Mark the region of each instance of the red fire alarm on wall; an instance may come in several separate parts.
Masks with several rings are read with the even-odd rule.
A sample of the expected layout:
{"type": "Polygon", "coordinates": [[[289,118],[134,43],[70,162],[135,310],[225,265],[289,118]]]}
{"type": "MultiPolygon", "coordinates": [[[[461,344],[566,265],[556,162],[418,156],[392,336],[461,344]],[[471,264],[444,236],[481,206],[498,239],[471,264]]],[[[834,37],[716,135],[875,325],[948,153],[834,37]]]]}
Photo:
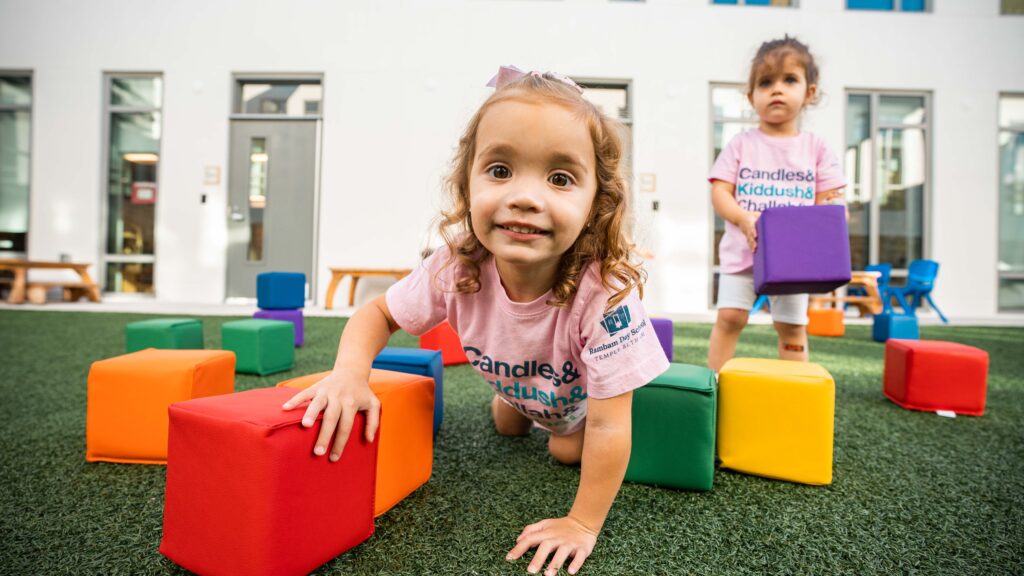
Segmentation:
{"type": "Polygon", "coordinates": [[[154,182],[133,182],[131,188],[131,196],[130,200],[132,204],[140,205],[155,204],[157,195],[157,184],[154,182]]]}

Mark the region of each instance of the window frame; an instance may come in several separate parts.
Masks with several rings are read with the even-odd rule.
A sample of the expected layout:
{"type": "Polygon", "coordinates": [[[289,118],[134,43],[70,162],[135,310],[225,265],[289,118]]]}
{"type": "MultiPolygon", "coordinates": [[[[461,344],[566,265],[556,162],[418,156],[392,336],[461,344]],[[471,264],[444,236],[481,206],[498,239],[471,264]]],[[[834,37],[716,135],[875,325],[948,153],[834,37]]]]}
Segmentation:
{"type": "Polygon", "coordinates": [[[147,113],[158,112],[160,116],[160,139],[157,149],[158,161],[156,173],[159,200],[163,166],[162,155],[164,114],[163,110],[165,87],[161,81],[160,106],[135,106],[111,104],[112,86],[114,78],[156,78],[165,79],[163,73],[154,71],[108,71],[102,71],[103,77],[101,92],[102,96],[102,130],[100,152],[100,214],[97,267],[98,283],[104,294],[143,299],[155,299],[158,274],[156,263],[159,250],[156,240],[157,216],[158,212],[154,210],[154,247],[153,254],[131,255],[109,254],[107,250],[107,239],[110,212],[109,199],[109,183],[111,132],[111,119],[114,113],[147,113]],[[107,265],[113,263],[129,263],[148,264],[152,265],[153,283],[153,290],[151,294],[141,293],[111,292],[107,284],[107,265]]]}
{"type": "MultiPolygon", "coordinates": [[[[760,124],[757,118],[746,119],[741,117],[717,117],[714,110],[714,89],[734,89],[744,93],[748,87],[746,82],[711,81],[708,86],[707,97],[709,123],[708,128],[708,146],[710,161],[706,169],[709,172],[717,159],[714,154],[715,146],[714,138],[716,124],[720,121],[727,122],[748,124],[752,127],[756,127],[760,124]]],[[[720,266],[715,264],[716,239],[715,234],[715,223],[717,216],[710,198],[711,188],[708,183],[705,190],[708,195],[709,217],[709,225],[708,278],[707,293],[709,309],[714,309],[716,305],[715,284],[715,278],[720,272],[720,266]]],[[[723,149],[729,143],[723,141],[723,149]]]]}
{"type": "Polygon", "coordinates": [[[28,220],[26,227],[24,251],[0,249],[0,257],[27,258],[32,219],[33,173],[34,127],[34,117],[35,87],[33,69],[12,69],[0,68],[0,77],[9,78],[27,78],[30,84],[31,92],[31,98],[29,104],[25,105],[9,104],[0,104],[0,111],[27,111],[29,116],[28,137],[28,148],[29,152],[28,167],[28,205],[26,209],[28,220]]]}
{"type": "MultiPolygon", "coordinates": [[[[843,111],[843,121],[845,126],[849,117],[849,96],[869,96],[870,114],[870,138],[874,144],[872,152],[871,177],[872,200],[869,215],[869,249],[868,264],[879,264],[879,235],[881,219],[880,205],[875,200],[880,189],[878,179],[877,140],[880,130],[913,127],[921,128],[924,132],[925,178],[922,195],[922,208],[921,259],[930,259],[932,250],[932,202],[934,175],[934,148],[933,143],[934,109],[932,92],[928,90],[852,88],[848,87],[844,90],[843,111]],[[919,125],[899,124],[879,124],[878,119],[879,104],[882,96],[899,96],[922,97],[924,102],[925,123],[919,125]]],[[[907,278],[907,269],[893,267],[891,277],[895,279],[907,278]]],[[[844,128],[843,160],[845,164],[845,144],[849,136],[844,128]]],[[[847,182],[847,187],[853,186],[853,182],[847,182]]]]}
{"type": "Polygon", "coordinates": [[[996,116],[996,193],[997,197],[996,208],[996,234],[995,239],[997,252],[996,257],[996,274],[995,297],[997,308],[997,313],[1005,313],[1012,314],[1021,312],[1020,308],[1004,308],[999,298],[1000,283],[1003,279],[1016,280],[1024,280],[1024,272],[1003,272],[999,270],[998,265],[1000,258],[1000,251],[1002,240],[1002,215],[1001,186],[999,179],[1002,174],[1002,168],[1000,156],[999,136],[1005,132],[1013,134],[1024,133],[1024,124],[1005,126],[1000,123],[999,111],[1003,98],[1017,98],[1024,99],[1024,92],[1000,92],[997,97],[996,116]]]}

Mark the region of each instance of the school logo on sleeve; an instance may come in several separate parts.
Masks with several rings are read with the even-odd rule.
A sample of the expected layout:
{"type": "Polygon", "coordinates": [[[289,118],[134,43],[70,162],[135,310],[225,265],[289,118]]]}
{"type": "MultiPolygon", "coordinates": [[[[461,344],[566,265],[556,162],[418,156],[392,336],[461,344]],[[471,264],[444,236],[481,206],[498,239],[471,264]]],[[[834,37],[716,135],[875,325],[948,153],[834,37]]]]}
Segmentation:
{"type": "Polygon", "coordinates": [[[622,305],[612,311],[604,314],[603,318],[600,324],[610,336],[614,335],[618,332],[628,328],[631,318],[629,309],[627,305],[622,305]]]}

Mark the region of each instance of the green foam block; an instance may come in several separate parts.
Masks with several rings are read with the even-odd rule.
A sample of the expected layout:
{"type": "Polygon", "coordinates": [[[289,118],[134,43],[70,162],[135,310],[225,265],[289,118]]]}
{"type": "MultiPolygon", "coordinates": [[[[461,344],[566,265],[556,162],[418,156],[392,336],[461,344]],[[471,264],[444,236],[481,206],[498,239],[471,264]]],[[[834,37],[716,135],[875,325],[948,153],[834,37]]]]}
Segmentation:
{"type": "Polygon", "coordinates": [[[162,318],[129,323],[125,327],[126,353],[130,353],[149,348],[168,349],[204,349],[202,323],[199,319],[179,318],[162,318]]]}
{"type": "Polygon", "coordinates": [[[706,368],[683,364],[671,364],[667,371],[633,393],[632,424],[633,428],[631,457],[625,477],[628,481],[667,487],[695,490],[711,490],[713,485],[717,402],[717,386],[713,372],[706,368]]]}
{"type": "Polygon", "coordinates": [[[294,366],[294,324],[288,321],[257,319],[247,319],[223,323],[222,328],[222,348],[236,353],[236,372],[253,373],[261,376],[290,369],[294,366]]]}

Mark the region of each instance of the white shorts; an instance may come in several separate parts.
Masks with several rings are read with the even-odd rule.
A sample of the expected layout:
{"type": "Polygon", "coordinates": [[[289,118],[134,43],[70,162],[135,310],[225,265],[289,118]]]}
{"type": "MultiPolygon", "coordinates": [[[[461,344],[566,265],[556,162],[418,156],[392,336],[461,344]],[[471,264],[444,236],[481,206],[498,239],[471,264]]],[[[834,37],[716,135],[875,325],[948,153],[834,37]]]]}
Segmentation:
{"type": "MultiPolygon", "coordinates": [[[[754,280],[752,272],[731,274],[722,273],[719,277],[718,299],[717,308],[735,308],[749,311],[753,305],[757,297],[754,290],[754,280]]],[[[807,313],[809,298],[808,294],[794,294],[790,295],[769,295],[770,309],[773,321],[783,323],[797,325],[807,325],[808,321],[807,313]]]]}

